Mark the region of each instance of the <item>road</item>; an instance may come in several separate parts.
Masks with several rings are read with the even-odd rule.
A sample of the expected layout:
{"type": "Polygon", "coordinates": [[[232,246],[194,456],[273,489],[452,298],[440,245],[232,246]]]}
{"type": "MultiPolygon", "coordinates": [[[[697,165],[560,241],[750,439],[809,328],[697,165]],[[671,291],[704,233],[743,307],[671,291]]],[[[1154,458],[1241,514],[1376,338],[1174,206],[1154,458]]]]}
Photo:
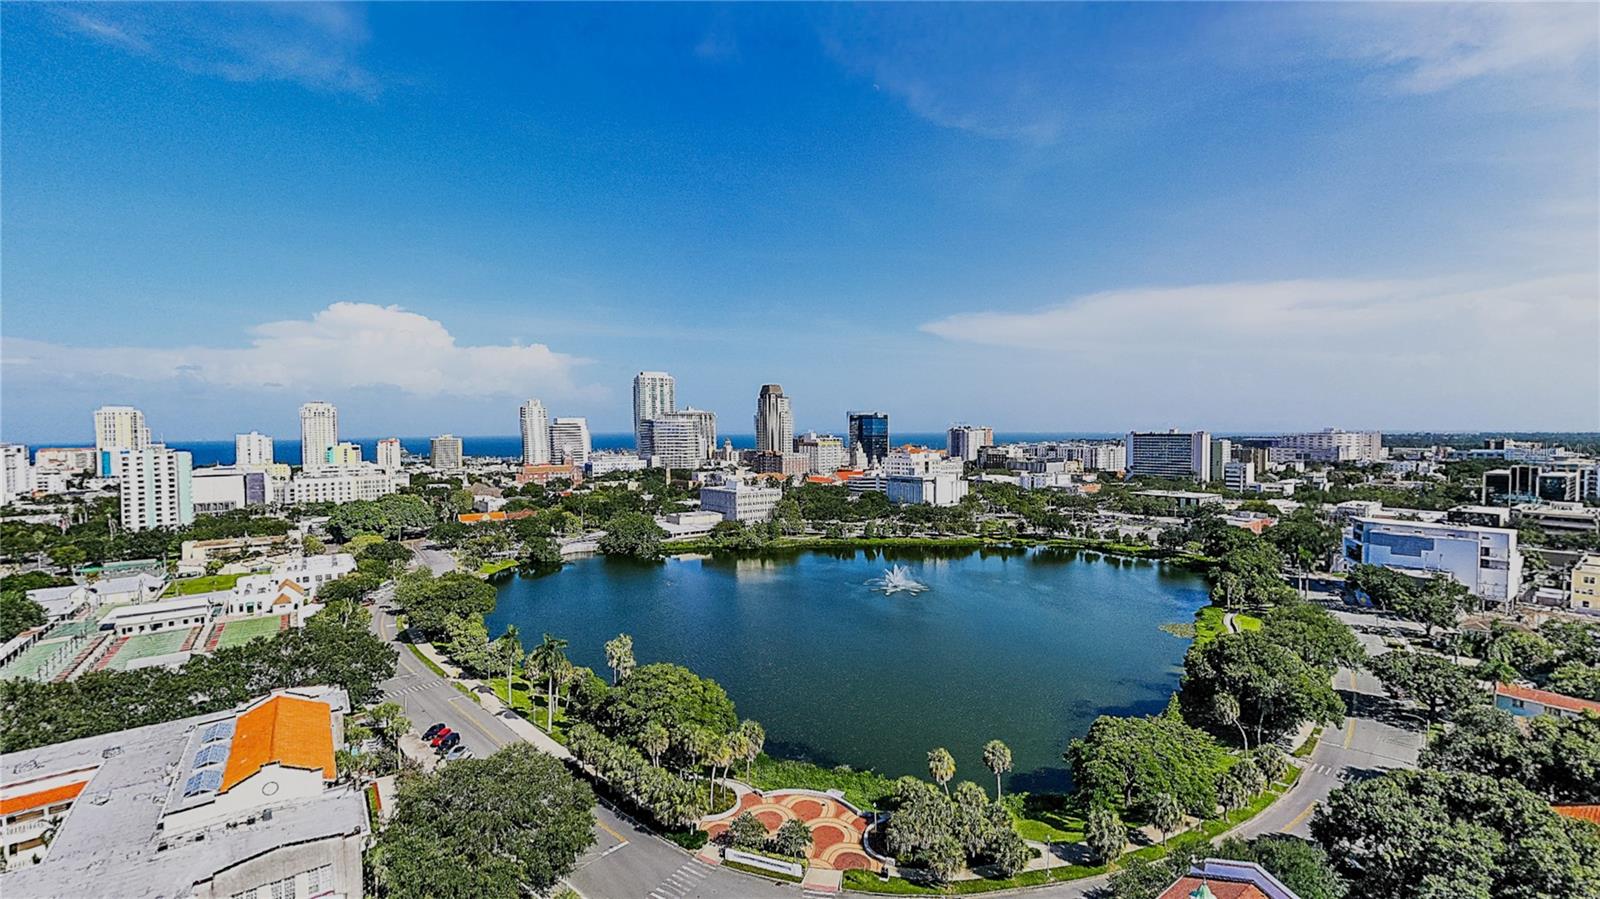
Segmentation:
{"type": "MultiPolygon", "coordinates": [[[[1345,698],[1350,713],[1341,727],[1325,729],[1310,756],[1297,786],[1289,795],[1237,829],[1234,833],[1246,838],[1265,833],[1287,833],[1303,837],[1309,835],[1309,823],[1317,805],[1326,799],[1330,792],[1347,781],[1364,778],[1392,768],[1415,768],[1422,743],[1421,731],[1416,722],[1397,714],[1397,706],[1389,699],[1377,678],[1367,672],[1341,668],[1335,676],[1335,686],[1345,698]]],[[[1370,615],[1335,610],[1334,614],[1352,627],[1370,656],[1385,651],[1381,630],[1405,626],[1370,615]]]]}
{"type": "MultiPolygon", "coordinates": [[[[703,864],[602,803],[595,808],[595,845],[582,856],[567,882],[587,899],[738,899],[771,895],[795,899],[803,894],[797,886],[776,883],[703,864]]],[[[522,740],[511,729],[415,656],[408,646],[396,642],[398,628],[388,607],[392,594],[388,588],[378,593],[373,622],[378,635],[399,649],[395,677],[381,684],[385,697],[399,703],[418,732],[439,721],[463,734],[463,743],[481,757],[522,740]]]]}

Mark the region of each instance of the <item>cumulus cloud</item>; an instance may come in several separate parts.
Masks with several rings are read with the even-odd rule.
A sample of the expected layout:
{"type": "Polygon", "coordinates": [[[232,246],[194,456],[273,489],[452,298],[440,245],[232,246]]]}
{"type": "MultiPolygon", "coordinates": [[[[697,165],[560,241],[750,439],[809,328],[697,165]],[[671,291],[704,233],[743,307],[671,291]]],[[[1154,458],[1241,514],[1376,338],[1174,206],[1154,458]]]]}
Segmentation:
{"type": "Polygon", "coordinates": [[[248,347],[72,347],[17,338],[5,338],[2,356],[9,375],[72,373],[81,376],[147,381],[187,381],[232,388],[320,389],[393,388],[418,397],[470,397],[542,395],[565,397],[586,393],[573,382],[573,370],[587,360],[554,351],[542,344],[463,345],[437,320],[397,307],[341,301],[307,319],[270,322],[254,328],[248,347]]]}
{"type": "Polygon", "coordinates": [[[258,3],[254,4],[103,4],[53,7],[52,12],[67,31],[193,72],[239,82],[278,81],[295,83],[314,90],[374,98],[382,90],[378,78],[361,63],[360,56],[370,37],[363,11],[354,5],[313,3],[258,3]]]}
{"type": "Polygon", "coordinates": [[[1593,356],[1600,336],[1600,282],[1593,273],[1535,279],[1492,286],[1466,285],[1454,280],[1304,280],[1213,284],[1107,291],[1080,296],[1058,305],[1025,312],[988,311],[954,315],[925,323],[920,330],[946,339],[1019,351],[1013,362],[1043,363],[1046,369],[1114,384],[1128,396],[1187,389],[1188,385],[1215,383],[1222,373],[1245,371],[1273,387],[1257,390],[1256,396],[1301,397],[1307,405],[1347,406],[1401,422],[1427,420],[1433,406],[1472,409],[1479,425],[1543,411],[1551,425],[1596,426],[1600,421],[1600,374],[1593,356]]]}

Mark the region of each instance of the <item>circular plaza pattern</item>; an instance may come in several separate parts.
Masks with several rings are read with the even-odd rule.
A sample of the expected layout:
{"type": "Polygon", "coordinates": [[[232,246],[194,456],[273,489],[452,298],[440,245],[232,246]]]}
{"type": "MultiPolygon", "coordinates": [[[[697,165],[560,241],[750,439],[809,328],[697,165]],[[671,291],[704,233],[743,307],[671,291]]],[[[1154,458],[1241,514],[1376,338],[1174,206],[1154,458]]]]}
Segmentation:
{"type": "Polygon", "coordinates": [[[735,809],[702,826],[709,838],[716,839],[726,832],[733,819],[746,812],[751,812],[772,834],[788,819],[800,820],[812,830],[813,842],[807,860],[813,868],[835,870],[859,869],[877,872],[883,867],[864,851],[863,840],[868,824],[868,819],[843,803],[829,797],[813,793],[780,790],[766,793],[754,791],[744,794],[735,809]]]}

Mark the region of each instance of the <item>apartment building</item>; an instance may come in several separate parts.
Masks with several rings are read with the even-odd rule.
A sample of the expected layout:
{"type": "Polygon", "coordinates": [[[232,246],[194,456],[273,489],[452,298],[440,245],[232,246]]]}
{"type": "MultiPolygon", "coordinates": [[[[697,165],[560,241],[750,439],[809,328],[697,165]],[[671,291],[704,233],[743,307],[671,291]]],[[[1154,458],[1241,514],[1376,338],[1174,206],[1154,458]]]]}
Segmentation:
{"type": "Polygon", "coordinates": [[[1345,565],[1372,564],[1424,577],[1448,575],[1466,587],[1468,591],[1488,602],[1506,603],[1514,599],[1522,585],[1523,559],[1517,544],[1517,531],[1444,522],[1405,521],[1385,518],[1355,517],[1343,540],[1345,565]]]}

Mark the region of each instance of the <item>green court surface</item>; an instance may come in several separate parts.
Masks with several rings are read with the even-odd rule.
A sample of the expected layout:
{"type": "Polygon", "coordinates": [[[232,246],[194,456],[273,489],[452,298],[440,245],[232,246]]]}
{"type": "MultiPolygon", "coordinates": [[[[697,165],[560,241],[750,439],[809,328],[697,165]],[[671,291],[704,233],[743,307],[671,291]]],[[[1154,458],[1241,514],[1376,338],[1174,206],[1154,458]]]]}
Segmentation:
{"type": "Polygon", "coordinates": [[[112,669],[123,670],[130,664],[141,659],[175,653],[181,649],[190,629],[177,629],[166,632],[133,636],[113,655],[107,667],[112,669]]]}
{"type": "Polygon", "coordinates": [[[232,589],[244,574],[228,574],[224,575],[201,576],[177,579],[170,583],[164,595],[170,597],[192,595],[232,589]]]}
{"type": "Polygon", "coordinates": [[[261,637],[267,637],[277,633],[280,628],[280,619],[276,615],[267,617],[246,619],[226,622],[217,645],[219,649],[239,645],[261,637]]]}

